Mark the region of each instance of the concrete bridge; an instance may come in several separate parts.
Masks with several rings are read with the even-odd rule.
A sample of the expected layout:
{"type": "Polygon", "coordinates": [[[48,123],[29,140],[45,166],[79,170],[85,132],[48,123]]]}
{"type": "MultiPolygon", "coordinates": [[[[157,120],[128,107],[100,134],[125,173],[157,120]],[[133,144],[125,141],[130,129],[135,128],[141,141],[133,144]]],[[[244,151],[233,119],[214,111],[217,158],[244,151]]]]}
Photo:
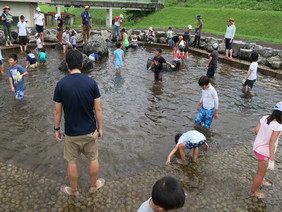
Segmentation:
{"type": "Polygon", "coordinates": [[[87,5],[91,7],[89,8],[100,9],[106,9],[107,13],[106,22],[106,26],[110,27],[111,25],[112,27],[112,11],[113,9],[134,10],[141,10],[152,11],[160,9],[164,7],[164,0],[96,0],[92,1],[88,0],[49,0],[49,2],[45,2],[48,4],[52,6],[56,6],[57,8],[57,12],[60,13],[60,6],[67,7],[71,7],[82,8],[86,6],[87,5]]]}

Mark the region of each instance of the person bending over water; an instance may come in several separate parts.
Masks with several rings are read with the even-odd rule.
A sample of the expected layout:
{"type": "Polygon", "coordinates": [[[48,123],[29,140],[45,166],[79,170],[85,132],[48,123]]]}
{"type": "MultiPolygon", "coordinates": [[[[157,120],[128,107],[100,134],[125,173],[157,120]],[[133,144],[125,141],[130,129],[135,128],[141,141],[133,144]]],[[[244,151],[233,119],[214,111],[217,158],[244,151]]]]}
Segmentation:
{"type": "Polygon", "coordinates": [[[206,141],[206,137],[201,133],[195,130],[191,130],[183,134],[180,133],[175,136],[175,141],[176,145],[169,154],[166,161],[166,165],[169,165],[171,160],[171,158],[175,153],[178,149],[180,153],[180,158],[181,160],[178,159],[177,162],[181,164],[186,165],[187,163],[184,150],[187,149],[192,150],[193,148],[193,161],[196,162],[198,157],[199,147],[203,145],[207,148],[209,147],[208,143],[206,141]]]}
{"type": "Polygon", "coordinates": [[[272,113],[270,116],[263,116],[260,120],[255,129],[256,136],[253,148],[254,153],[257,157],[258,161],[258,167],[257,172],[255,177],[250,191],[250,195],[260,198],[264,198],[265,196],[264,194],[258,191],[261,186],[271,186],[272,184],[264,179],[267,171],[267,169],[274,170],[275,153],[277,149],[278,141],[282,131],[282,101],[276,104],[272,113]]]}

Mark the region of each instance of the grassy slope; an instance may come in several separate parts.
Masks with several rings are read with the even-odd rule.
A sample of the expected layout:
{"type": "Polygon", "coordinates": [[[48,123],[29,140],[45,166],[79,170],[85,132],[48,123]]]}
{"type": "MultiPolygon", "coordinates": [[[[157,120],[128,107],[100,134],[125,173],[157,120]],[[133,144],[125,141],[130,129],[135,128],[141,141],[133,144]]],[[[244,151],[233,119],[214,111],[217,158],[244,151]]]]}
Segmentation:
{"type": "Polygon", "coordinates": [[[235,18],[237,30],[236,35],[239,37],[248,38],[252,40],[261,40],[278,43],[282,44],[282,12],[268,11],[241,10],[237,9],[206,8],[191,8],[176,6],[178,7],[167,7],[157,12],[150,15],[134,25],[134,27],[166,27],[171,26],[179,28],[185,28],[189,24],[195,26],[197,22],[195,18],[198,14],[202,14],[204,23],[203,30],[204,32],[211,33],[224,34],[226,29],[227,19],[231,17],[235,18]]]}

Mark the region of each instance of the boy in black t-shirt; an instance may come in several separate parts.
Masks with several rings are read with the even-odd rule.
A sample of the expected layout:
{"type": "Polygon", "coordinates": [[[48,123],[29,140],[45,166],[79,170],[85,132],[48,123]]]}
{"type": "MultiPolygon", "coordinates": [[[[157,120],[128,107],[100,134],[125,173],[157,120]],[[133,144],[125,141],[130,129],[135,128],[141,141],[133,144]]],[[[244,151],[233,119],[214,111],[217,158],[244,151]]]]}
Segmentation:
{"type": "Polygon", "coordinates": [[[168,62],[161,56],[162,50],[163,49],[158,48],[157,50],[156,48],[155,55],[156,55],[153,60],[152,64],[149,66],[148,70],[152,70],[151,69],[154,65],[154,77],[155,81],[159,81],[162,82],[163,68],[162,70],[163,66],[163,63],[165,63],[171,67],[171,68],[175,68],[175,66],[168,62]]]}
{"type": "Polygon", "coordinates": [[[209,56],[208,62],[207,63],[206,68],[208,68],[208,70],[206,76],[209,78],[214,78],[214,75],[217,68],[217,63],[219,54],[217,48],[218,50],[218,44],[216,43],[215,42],[212,46],[213,50],[209,56]]]}

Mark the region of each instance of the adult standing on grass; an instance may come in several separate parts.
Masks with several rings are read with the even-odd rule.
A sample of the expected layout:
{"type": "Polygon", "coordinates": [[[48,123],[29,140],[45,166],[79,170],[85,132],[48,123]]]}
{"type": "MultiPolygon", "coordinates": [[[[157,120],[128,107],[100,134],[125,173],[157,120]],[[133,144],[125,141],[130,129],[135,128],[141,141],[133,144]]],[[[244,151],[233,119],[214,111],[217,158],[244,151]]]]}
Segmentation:
{"type": "Polygon", "coordinates": [[[198,23],[195,27],[195,35],[194,46],[195,48],[199,48],[200,44],[200,39],[201,37],[203,24],[202,17],[203,16],[199,15],[196,17],[198,21],[198,23]]]}
{"type": "Polygon", "coordinates": [[[40,35],[40,40],[41,38],[42,45],[46,45],[44,43],[44,33],[45,19],[44,14],[41,13],[41,10],[38,6],[36,9],[36,13],[34,15],[35,25],[37,33],[40,35]]]}
{"type": "Polygon", "coordinates": [[[225,35],[225,40],[226,52],[226,56],[224,56],[224,58],[233,59],[232,56],[232,45],[236,30],[235,23],[235,22],[234,18],[231,18],[227,21],[228,23],[225,35]],[[229,55],[231,56],[228,56],[229,55]]]}
{"type": "Polygon", "coordinates": [[[81,23],[83,30],[83,43],[85,43],[89,38],[90,34],[90,30],[92,27],[92,18],[90,13],[89,12],[90,7],[89,6],[85,6],[85,11],[81,13],[81,23]]]}
{"type": "Polygon", "coordinates": [[[118,42],[120,38],[121,40],[121,29],[120,29],[122,24],[124,23],[124,19],[123,14],[120,14],[120,16],[116,16],[115,19],[113,30],[113,37],[117,37],[116,38],[118,42]]]}
{"type": "Polygon", "coordinates": [[[78,168],[76,162],[82,152],[89,161],[89,172],[91,184],[89,191],[91,193],[96,191],[105,184],[105,180],[101,178],[97,180],[99,172],[98,151],[98,138],[102,138],[102,110],[100,100],[100,93],[95,80],[81,73],[81,69],[83,64],[83,56],[81,52],[77,50],[69,50],[66,55],[66,62],[69,74],[59,81],[56,86],[53,99],[54,101],[54,127],[56,139],[59,143],[64,141],[64,158],[68,161],[67,169],[70,186],[61,186],[61,191],[66,194],[71,195],[79,195],[78,186],[78,168]],[[60,123],[62,114],[62,110],[64,110],[65,132],[60,131],[60,123]],[[65,134],[64,140],[62,139],[65,134]]]}
{"type": "Polygon", "coordinates": [[[8,12],[10,11],[10,7],[8,6],[4,6],[3,9],[3,11],[1,19],[3,24],[5,37],[6,45],[7,46],[9,46],[10,43],[10,46],[14,46],[12,44],[11,25],[12,20],[13,21],[12,15],[8,12]]]}

